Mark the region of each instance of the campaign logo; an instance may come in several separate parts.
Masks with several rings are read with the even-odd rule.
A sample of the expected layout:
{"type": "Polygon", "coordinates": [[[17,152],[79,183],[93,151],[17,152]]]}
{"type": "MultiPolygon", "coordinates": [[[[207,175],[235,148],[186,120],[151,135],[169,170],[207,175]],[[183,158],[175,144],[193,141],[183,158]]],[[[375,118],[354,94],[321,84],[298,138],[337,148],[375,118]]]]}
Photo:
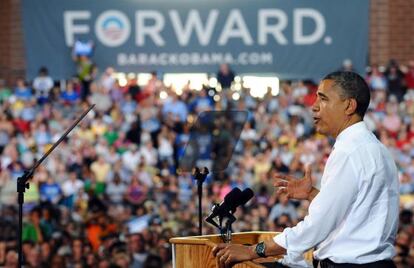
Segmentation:
{"type": "Polygon", "coordinates": [[[114,10],[109,10],[104,12],[97,18],[95,26],[95,31],[98,39],[105,45],[110,47],[114,47],[122,45],[128,39],[130,35],[131,27],[129,20],[124,13],[114,10]]]}

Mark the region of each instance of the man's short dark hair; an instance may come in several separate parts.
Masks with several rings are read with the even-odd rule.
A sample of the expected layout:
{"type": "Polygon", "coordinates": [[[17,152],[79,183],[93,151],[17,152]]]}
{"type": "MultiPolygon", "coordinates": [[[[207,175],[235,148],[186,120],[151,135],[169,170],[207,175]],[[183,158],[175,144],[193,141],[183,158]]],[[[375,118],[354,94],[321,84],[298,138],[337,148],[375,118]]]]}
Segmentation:
{"type": "Polygon", "coordinates": [[[340,93],[342,98],[352,98],[356,100],[357,104],[356,112],[362,119],[366,112],[370,102],[370,90],[368,85],[364,79],[361,76],[354,72],[342,71],[337,71],[329,74],[324,77],[323,80],[333,80],[335,85],[339,86],[342,92],[340,93]]]}

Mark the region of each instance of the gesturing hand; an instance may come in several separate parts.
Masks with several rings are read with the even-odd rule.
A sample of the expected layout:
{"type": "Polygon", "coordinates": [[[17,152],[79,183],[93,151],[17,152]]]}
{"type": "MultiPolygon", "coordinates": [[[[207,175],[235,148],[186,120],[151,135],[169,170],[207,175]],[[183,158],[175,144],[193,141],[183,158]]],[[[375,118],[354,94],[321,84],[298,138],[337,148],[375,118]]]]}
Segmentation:
{"type": "Polygon", "coordinates": [[[226,268],[238,262],[250,260],[258,258],[251,247],[238,244],[217,244],[213,249],[213,255],[218,258],[218,263],[220,268],[226,268]]]}
{"type": "Polygon", "coordinates": [[[275,181],[273,185],[278,188],[277,193],[278,195],[283,194],[287,194],[287,198],[300,199],[308,199],[308,200],[312,197],[311,195],[313,187],[312,186],[311,168],[309,165],[305,167],[305,175],[302,179],[298,179],[292,176],[279,173],[275,174],[275,181]]]}

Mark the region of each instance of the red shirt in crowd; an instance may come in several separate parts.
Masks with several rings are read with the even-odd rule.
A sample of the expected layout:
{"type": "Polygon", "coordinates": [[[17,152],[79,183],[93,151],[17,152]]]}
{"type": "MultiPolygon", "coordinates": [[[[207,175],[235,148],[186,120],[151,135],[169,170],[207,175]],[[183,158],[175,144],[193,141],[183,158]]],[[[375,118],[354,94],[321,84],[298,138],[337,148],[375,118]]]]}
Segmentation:
{"type": "Polygon", "coordinates": [[[406,85],[408,89],[414,89],[414,67],[410,67],[408,71],[405,75],[405,79],[406,85]]]}

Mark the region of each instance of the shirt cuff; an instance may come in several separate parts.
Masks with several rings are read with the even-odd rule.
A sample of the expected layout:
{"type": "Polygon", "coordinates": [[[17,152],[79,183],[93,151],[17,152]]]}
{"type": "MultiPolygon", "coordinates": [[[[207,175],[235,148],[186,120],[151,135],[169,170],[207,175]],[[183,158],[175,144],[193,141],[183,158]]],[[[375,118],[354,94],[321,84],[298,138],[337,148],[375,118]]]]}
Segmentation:
{"type": "Polygon", "coordinates": [[[286,249],[287,251],[287,246],[286,237],[284,233],[283,232],[273,237],[273,241],[280,246],[286,249]]]}

